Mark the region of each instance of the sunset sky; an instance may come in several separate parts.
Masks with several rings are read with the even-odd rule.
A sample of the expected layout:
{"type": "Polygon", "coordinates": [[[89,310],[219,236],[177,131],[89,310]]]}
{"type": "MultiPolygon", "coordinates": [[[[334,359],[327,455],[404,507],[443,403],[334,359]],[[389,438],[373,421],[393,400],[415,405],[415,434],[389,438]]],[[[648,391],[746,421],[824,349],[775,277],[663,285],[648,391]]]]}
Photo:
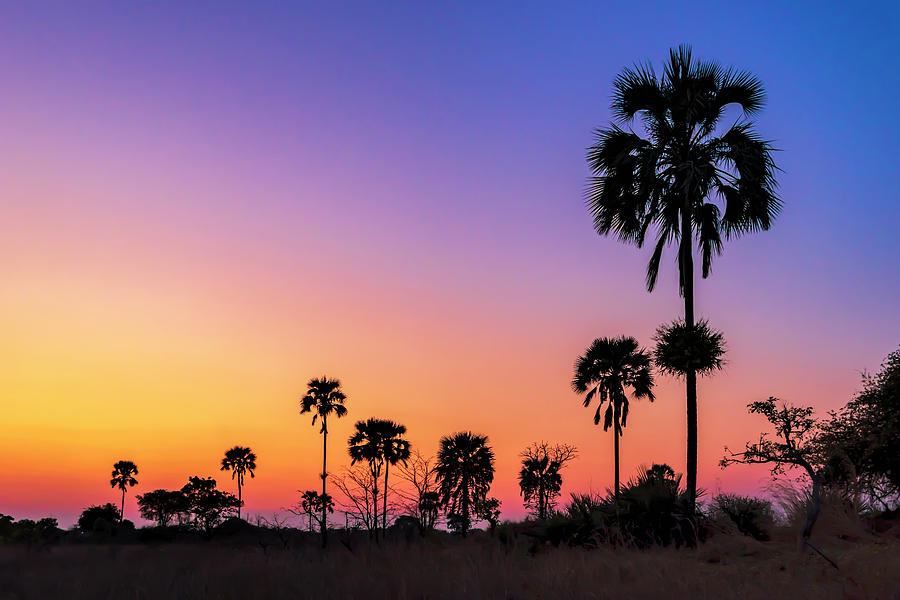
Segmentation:
{"type": "MultiPolygon", "coordinates": [[[[757,129],[776,145],[784,210],[771,231],[728,242],[709,279],[697,283],[697,312],[726,334],[727,370],[700,383],[700,488],[759,493],[769,479],[765,467],[718,468],[722,450],[758,436],[763,424],[744,405],[772,394],[825,412],[841,406],[900,340],[900,211],[897,182],[900,10],[892,3],[823,9],[819,3],[723,8],[717,3],[364,3],[134,3],[19,3],[0,8],[0,389],[4,427],[0,440],[0,513],[21,517],[57,516],[66,527],[86,505],[118,500],[108,474],[119,458],[138,463],[140,484],[129,495],[125,517],[137,517],[134,493],[182,486],[190,475],[211,475],[232,491],[231,477],[217,468],[225,449],[241,443],[259,454],[257,476],[245,487],[246,512],[267,514],[298,501],[297,490],[317,487],[322,438],[297,407],[307,379],[324,374],[343,380],[350,416],[329,425],[329,471],[347,465],[346,442],[355,420],[383,416],[406,424],[413,447],[432,455],[442,435],[467,428],[488,435],[498,456],[494,488],[508,519],[524,514],[516,482],[519,451],[536,439],[576,444],[581,454],[566,473],[564,491],[602,491],[612,484],[612,441],[570,388],[573,362],[595,337],[627,334],[649,347],[655,327],[682,314],[673,253],[668,253],[658,290],[647,294],[643,280],[649,253],[594,234],[583,199],[592,129],[608,124],[611,81],[622,68],[647,59],[659,66],[671,46],[687,41],[698,56],[755,72],[769,92],[757,129]]],[[[666,462],[684,470],[685,418],[682,382],[659,375],[656,403],[634,403],[622,443],[622,474],[631,474],[641,463],[666,462]]]]}

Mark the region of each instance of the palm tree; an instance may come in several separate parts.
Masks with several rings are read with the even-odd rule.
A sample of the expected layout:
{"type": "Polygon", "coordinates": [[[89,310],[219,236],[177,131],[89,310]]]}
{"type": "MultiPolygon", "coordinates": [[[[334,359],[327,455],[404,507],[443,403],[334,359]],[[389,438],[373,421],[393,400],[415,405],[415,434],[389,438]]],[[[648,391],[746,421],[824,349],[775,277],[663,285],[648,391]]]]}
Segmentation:
{"type": "Polygon", "coordinates": [[[384,452],[385,444],[384,437],[388,430],[385,424],[390,422],[373,418],[363,421],[358,421],[355,425],[355,431],[348,440],[348,451],[351,458],[351,465],[361,462],[368,463],[372,481],[373,515],[373,527],[371,531],[377,541],[378,517],[377,513],[378,505],[378,483],[385,460],[384,452]]]}
{"type": "MultiPolygon", "coordinates": [[[[656,346],[654,353],[654,362],[663,373],[686,378],[706,375],[723,367],[723,357],[725,350],[723,334],[709,327],[708,320],[700,319],[691,328],[681,319],[670,324],[661,326],[657,329],[654,339],[656,346]]],[[[689,478],[687,491],[690,508],[693,512],[696,504],[696,488],[692,490],[689,478]]],[[[694,468],[695,475],[693,482],[696,487],[696,432],[695,430],[693,459],[687,463],[694,468]]]]}
{"type": "Polygon", "coordinates": [[[638,342],[632,337],[621,336],[617,338],[597,338],[575,364],[575,373],[572,384],[574,391],[584,394],[584,406],[588,407],[595,396],[599,398],[594,417],[594,425],[600,424],[601,412],[605,403],[604,432],[614,426],[614,495],[617,502],[619,494],[619,439],[626,424],[630,404],[625,388],[630,388],[633,398],[648,398],[651,402],[655,399],[652,390],[654,384],[650,366],[650,356],[638,346],[638,342]]]}
{"type": "MultiPolygon", "coordinates": [[[[765,89],[755,76],[710,62],[693,62],[689,46],[673,49],[659,79],[650,65],[626,69],[615,79],[612,111],[618,123],[596,131],[596,143],[588,149],[587,160],[593,175],[588,184],[586,196],[598,235],[615,234],[620,240],[642,247],[649,230],[655,234],[655,248],[648,263],[646,284],[650,292],[655,287],[664,247],[677,243],[680,290],[684,300],[684,321],[689,328],[694,326],[693,240],[698,244],[704,279],[709,275],[713,255],[721,253],[723,239],[768,229],[782,206],[776,190],[773,147],[755,132],[750,118],[764,107],[765,89]],[[744,115],[730,126],[720,126],[726,107],[737,104],[744,115]],[[632,126],[636,116],[641,118],[639,134],[632,126]]],[[[686,372],[687,422],[687,485],[691,505],[696,501],[697,415],[696,373],[686,372]]]]}
{"type": "MultiPolygon", "coordinates": [[[[346,415],[348,411],[344,404],[347,397],[341,389],[340,380],[324,377],[311,379],[307,384],[308,388],[307,392],[301,399],[301,414],[313,412],[312,424],[315,425],[317,418],[321,418],[320,432],[323,437],[322,496],[327,496],[326,489],[327,472],[326,468],[327,448],[327,417],[333,414],[337,419],[346,415]]],[[[327,511],[323,503],[322,510],[321,528],[322,548],[327,545],[327,511]]]]}
{"type": "Polygon", "coordinates": [[[244,478],[247,473],[253,478],[255,477],[254,471],[256,467],[256,455],[247,447],[236,446],[226,451],[221,463],[221,470],[225,471],[232,470],[232,477],[237,479],[238,493],[238,518],[241,519],[242,493],[242,487],[244,483],[244,478]]]}
{"type": "Polygon", "coordinates": [[[384,475],[383,507],[382,516],[382,529],[386,533],[387,521],[388,474],[390,465],[396,465],[399,461],[405,466],[410,456],[410,443],[402,437],[406,432],[406,426],[394,422],[385,420],[382,424],[383,431],[381,436],[383,457],[385,470],[384,475]]]}
{"type": "Polygon", "coordinates": [[[473,514],[479,503],[485,500],[494,476],[494,452],[488,444],[487,436],[474,434],[469,431],[443,437],[440,442],[435,471],[441,492],[441,500],[453,522],[465,537],[470,527],[473,514]]]}
{"type": "Polygon", "coordinates": [[[134,462],[121,460],[113,464],[113,469],[111,475],[110,485],[114,488],[118,487],[122,492],[120,520],[124,520],[124,508],[125,496],[127,488],[135,486],[139,482],[134,476],[138,474],[138,469],[134,462]]]}

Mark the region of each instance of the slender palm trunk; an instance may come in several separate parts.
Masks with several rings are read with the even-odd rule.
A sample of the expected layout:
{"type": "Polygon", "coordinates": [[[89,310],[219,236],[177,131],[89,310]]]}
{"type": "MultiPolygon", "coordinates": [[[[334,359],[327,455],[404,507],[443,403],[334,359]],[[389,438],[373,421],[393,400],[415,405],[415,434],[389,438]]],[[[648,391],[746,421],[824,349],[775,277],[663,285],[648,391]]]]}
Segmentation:
{"type": "Polygon", "coordinates": [[[325,500],[326,490],[326,482],[327,472],[326,468],[327,446],[327,425],[326,416],[322,415],[323,424],[322,428],[323,432],[323,453],[322,482],[322,497],[321,534],[321,540],[322,548],[325,548],[327,544],[327,508],[325,500]]]}
{"type": "Polygon", "coordinates": [[[373,478],[373,520],[372,533],[376,542],[378,541],[378,501],[379,497],[378,492],[378,474],[373,463],[371,467],[371,471],[373,478]]]}
{"type": "Polygon", "coordinates": [[[462,507],[462,533],[463,537],[467,537],[467,533],[469,526],[469,492],[468,479],[464,478],[463,484],[462,507]]]}
{"type": "Polygon", "coordinates": [[[389,461],[385,461],[385,473],[384,484],[383,499],[382,522],[383,538],[386,537],[386,521],[387,507],[388,485],[388,479],[389,461]]]}
{"type": "Polygon", "coordinates": [[[614,497],[615,503],[618,509],[619,499],[620,477],[620,456],[619,443],[620,431],[618,409],[616,412],[614,426],[614,497]]]}
{"type": "MultiPolygon", "coordinates": [[[[686,459],[687,489],[689,504],[693,515],[696,506],[698,437],[697,380],[695,370],[690,370],[685,374],[686,384],[687,426],[687,455],[686,459]]],[[[680,264],[685,308],[685,325],[691,329],[694,325],[694,302],[692,240],[690,218],[687,202],[681,214],[681,244],[680,248],[681,256],[680,264]]]]}
{"type": "Polygon", "coordinates": [[[802,530],[800,542],[800,549],[803,549],[811,535],[814,526],[821,510],[821,481],[818,475],[814,469],[805,459],[801,465],[807,472],[811,480],[812,486],[812,492],[810,502],[807,509],[806,519],[802,530]]]}
{"type": "Polygon", "coordinates": [[[123,487],[122,490],[122,498],[121,505],[120,518],[120,522],[125,520],[124,519],[124,514],[125,492],[125,487],[123,487]]]}
{"type": "Polygon", "coordinates": [[[239,502],[238,507],[238,519],[241,519],[242,497],[242,477],[239,473],[238,478],[238,498],[239,502]]]}
{"type": "Polygon", "coordinates": [[[546,475],[543,471],[542,473],[541,471],[539,481],[539,499],[538,497],[539,505],[539,519],[543,521],[546,517],[546,508],[544,498],[544,479],[546,475]]]}

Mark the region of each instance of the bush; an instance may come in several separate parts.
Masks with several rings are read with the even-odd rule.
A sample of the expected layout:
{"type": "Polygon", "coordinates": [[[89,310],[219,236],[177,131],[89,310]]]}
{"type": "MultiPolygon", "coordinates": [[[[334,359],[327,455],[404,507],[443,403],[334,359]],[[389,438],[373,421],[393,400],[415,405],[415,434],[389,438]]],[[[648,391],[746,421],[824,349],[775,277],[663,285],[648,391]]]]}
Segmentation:
{"type": "Polygon", "coordinates": [[[107,529],[119,521],[120,516],[119,509],[111,503],[103,505],[90,506],[83,511],[78,520],[77,525],[78,529],[84,532],[90,533],[98,530],[98,528],[102,530],[107,529]],[[103,520],[108,525],[96,525],[97,520],[103,520]]]}
{"type": "Polygon", "coordinates": [[[775,519],[771,501],[751,497],[732,494],[720,494],[713,498],[710,515],[714,518],[723,518],[728,520],[736,526],[739,532],[760,541],[766,541],[770,539],[769,531],[774,527],[775,519]]]}
{"type": "Polygon", "coordinates": [[[666,465],[653,465],[620,488],[618,504],[612,491],[604,498],[593,495],[573,494],[564,514],[554,515],[533,533],[534,537],[546,542],[592,547],[602,543],[631,545],[642,548],[654,545],[679,545],[696,543],[703,531],[697,528],[697,515],[692,515],[686,492],[680,488],[681,477],[666,465]]]}

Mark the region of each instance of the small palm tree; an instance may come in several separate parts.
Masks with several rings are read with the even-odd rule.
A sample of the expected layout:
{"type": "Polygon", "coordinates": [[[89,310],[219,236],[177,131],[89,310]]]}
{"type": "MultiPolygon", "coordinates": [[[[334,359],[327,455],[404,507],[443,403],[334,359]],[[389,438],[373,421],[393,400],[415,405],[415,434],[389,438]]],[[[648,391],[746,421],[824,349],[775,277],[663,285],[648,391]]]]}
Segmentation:
{"type": "MultiPolygon", "coordinates": [[[[327,449],[327,417],[332,414],[337,418],[343,418],[348,412],[344,404],[347,398],[341,388],[340,380],[324,377],[312,379],[308,382],[307,392],[301,399],[301,414],[313,412],[312,424],[315,425],[317,418],[321,419],[320,432],[323,437],[322,496],[327,496],[326,485],[327,471],[326,467],[327,449]]],[[[322,509],[321,529],[322,545],[324,548],[327,543],[327,513],[326,508],[323,504],[322,509]]]]}
{"type": "Polygon", "coordinates": [[[606,405],[605,414],[602,418],[604,431],[614,426],[614,494],[617,502],[620,488],[619,463],[619,439],[626,424],[630,404],[625,389],[630,388],[632,397],[654,400],[652,389],[654,384],[650,366],[650,356],[640,348],[635,338],[622,336],[617,338],[597,338],[576,362],[572,386],[577,393],[584,394],[584,406],[588,407],[594,398],[598,398],[594,419],[594,425],[600,424],[602,408],[606,405]]]}
{"type": "MultiPolygon", "coordinates": [[[[614,235],[624,242],[642,247],[649,233],[655,236],[655,247],[647,267],[647,290],[654,290],[664,248],[677,244],[680,290],[684,300],[684,321],[689,328],[694,325],[694,242],[699,247],[703,279],[709,275],[713,256],[721,253],[724,239],[768,229],[780,210],[781,202],[777,195],[772,146],[755,132],[750,118],[763,108],[766,91],[756,76],[709,62],[694,62],[689,46],[671,50],[669,59],[659,79],[650,65],[624,70],[616,79],[612,111],[619,123],[596,131],[596,142],[588,151],[587,160],[593,175],[588,184],[587,200],[598,235],[614,235]],[[744,117],[729,126],[720,125],[730,104],[741,108],[744,117]],[[643,125],[636,132],[633,124],[637,116],[643,125]]],[[[687,488],[692,506],[696,498],[697,403],[696,372],[685,372],[687,413],[687,488]]]]}
{"type": "Polygon", "coordinates": [[[256,467],[256,455],[247,447],[236,446],[226,451],[221,463],[221,470],[226,471],[232,471],[232,477],[237,479],[238,493],[238,518],[241,519],[242,493],[242,487],[244,483],[245,474],[249,474],[251,478],[255,477],[254,471],[256,467]]]}
{"type": "Polygon", "coordinates": [[[134,462],[121,460],[113,465],[111,476],[110,484],[112,488],[118,487],[122,492],[120,520],[124,520],[124,510],[125,496],[127,488],[137,485],[138,481],[134,476],[138,474],[138,469],[134,462]]]}
{"type": "Polygon", "coordinates": [[[466,537],[476,510],[486,498],[494,475],[494,453],[489,445],[487,436],[475,434],[469,431],[443,437],[440,442],[435,471],[441,492],[441,502],[447,511],[449,520],[466,537]]]}

